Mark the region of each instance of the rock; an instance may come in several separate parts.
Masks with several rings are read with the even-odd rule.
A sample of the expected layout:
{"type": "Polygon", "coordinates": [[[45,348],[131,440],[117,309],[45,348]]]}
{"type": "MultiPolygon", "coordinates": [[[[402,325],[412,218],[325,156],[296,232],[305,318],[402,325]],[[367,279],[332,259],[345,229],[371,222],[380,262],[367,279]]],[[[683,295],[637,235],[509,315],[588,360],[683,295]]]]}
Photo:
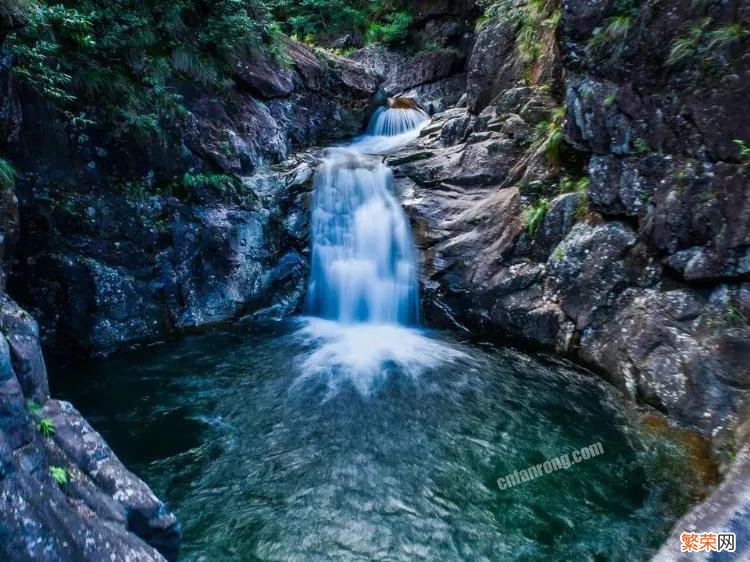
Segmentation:
{"type": "Polygon", "coordinates": [[[560,299],[562,309],[575,320],[577,329],[584,329],[593,319],[593,315],[600,309],[611,305],[616,295],[629,284],[624,259],[626,252],[637,243],[635,233],[624,224],[615,222],[594,226],[578,223],[557,247],[548,264],[548,288],[556,300],[560,299]]]}
{"type": "Polygon", "coordinates": [[[732,555],[726,552],[719,556],[729,560],[743,560],[750,557],[750,529],[748,529],[747,513],[750,508],[750,447],[746,446],[740,450],[732,467],[719,487],[704,501],[692,509],[676,523],[668,540],[655,555],[651,562],[685,562],[695,560],[704,561],[711,558],[712,554],[694,553],[681,553],[681,544],[680,535],[685,532],[702,533],[705,529],[730,530],[736,534],[735,551],[732,555]]]}
{"type": "Polygon", "coordinates": [[[294,70],[274,61],[267,55],[263,53],[254,53],[252,57],[238,63],[233,75],[236,81],[243,87],[247,88],[252,94],[264,99],[289,96],[294,90],[294,70]]]}
{"type": "Polygon", "coordinates": [[[47,380],[34,321],[7,297],[3,297],[0,309],[0,470],[0,500],[4,504],[0,514],[0,558],[11,560],[45,561],[74,560],[124,560],[151,561],[176,560],[180,541],[180,528],[175,518],[146,485],[124,467],[101,438],[70,404],[48,399],[47,380]],[[40,417],[48,417],[54,424],[55,432],[50,438],[35,429],[40,417]],[[64,470],[67,482],[59,484],[51,477],[51,466],[64,470]],[[43,408],[37,411],[31,400],[43,404],[43,408]]]}
{"type": "Polygon", "coordinates": [[[446,108],[455,104],[465,89],[464,75],[465,55],[456,49],[448,48],[424,52],[411,56],[391,51],[380,45],[374,45],[363,48],[352,54],[350,58],[367,67],[373,69],[385,77],[382,86],[385,96],[407,95],[418,99],[423,107],[434,110],[446,108]]]}
{"type": "Polygon", "coordinates": [[[512,55],[516,40],[517,26],[509,21],[498,16],[484,23],[478,34],[468,65],[467,92],[469,96],[469,108],[472,113],[479,113],[494,99],[514,84],[520,80],[523,68],[520,62],[512,55]]]}

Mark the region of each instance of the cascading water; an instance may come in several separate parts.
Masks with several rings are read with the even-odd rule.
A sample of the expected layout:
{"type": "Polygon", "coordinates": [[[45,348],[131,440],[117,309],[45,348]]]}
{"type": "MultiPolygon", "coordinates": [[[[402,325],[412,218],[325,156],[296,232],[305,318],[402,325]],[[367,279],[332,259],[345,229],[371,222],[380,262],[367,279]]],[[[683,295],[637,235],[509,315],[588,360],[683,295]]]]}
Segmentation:
{"type": "Polygon", "coordinates": [[[316,173],[314,205],[312,216],[312,268],[308,296],[308,311],[314,315],[347,324],[363,323],[376,324],[416,324],[418,320],[417,260],[408,222],[393,191],[393,174],[376,155],[393,150],[413,140],[428,117],[425,113],[412,107],[380,108],[374,115],[366,134],[347,147],[329,149],[323,162],[316,173]]]}

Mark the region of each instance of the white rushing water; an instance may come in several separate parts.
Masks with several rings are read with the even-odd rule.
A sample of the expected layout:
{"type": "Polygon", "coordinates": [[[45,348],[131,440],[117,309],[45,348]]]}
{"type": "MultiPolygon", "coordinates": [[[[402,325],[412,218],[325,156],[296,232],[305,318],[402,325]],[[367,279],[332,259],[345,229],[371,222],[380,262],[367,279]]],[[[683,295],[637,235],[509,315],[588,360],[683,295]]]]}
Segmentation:
{"type": "Polygon", "coordinates": [[[308,296],[308,311],[313,315],[346,324],[368,323],[415,325],[419,315],[416,253],[407,219],[393,191],[393,172],[382,163],[381,154],[400,148],[415,139],[428,117],[424,112],[409,108],[381,108],[374,115],[367,132],[348,146],[328,149],[324,161],[316,172],[314,205],[312,215],[312,266],[308,296]]]}

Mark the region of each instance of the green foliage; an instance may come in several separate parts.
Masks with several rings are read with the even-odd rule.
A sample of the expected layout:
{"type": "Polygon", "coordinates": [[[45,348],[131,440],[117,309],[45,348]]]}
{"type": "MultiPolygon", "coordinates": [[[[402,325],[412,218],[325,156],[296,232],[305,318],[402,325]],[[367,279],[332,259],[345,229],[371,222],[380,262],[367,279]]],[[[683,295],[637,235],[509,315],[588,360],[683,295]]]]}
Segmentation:
{"type": "Polygon", "coordinates": [[[385,15],[382,22],[373,22],[368,27],[366,37],[369,42],[377,42],[392,45],[403,43],[408,35],[409,29],[412,23],[412,15],[406,11],[400,11],[385,15]]]}
{"type": "Polygon", "coordinates": [[[412,21],[412,15],[408,8],[409,3],[402,0],[267,0],[272,12],[281,25],[281,29],[309,44],[321,43],[349,33],[360,33],[369,41],[381,42],[391,45],[402,44],[407,37],[412,21]]]}
{"type": "Polygon", "coordinates": [[[750,33],[745,27],[738,23],[731,23],[709,30],[712,23],[711,18],[705,18],[692,26],[687,34],[676,38],[671,44],[669,53],[665,62],[668,66],[675,67],[682,66],[702,57],[710,58],[723,53],[729,48],[748,37],[750,33]]]}
{"type": "Polygon", "coordinates": [[[529,235],[533,235],[542,223],[547,213],[549,206],[547,198],[542,198],[534,204],[524,210],[522,214],[522,218],[524,225],[528,231],[529,235]]]}
{"type": "Polygon", "coordinates": [[[725,309],[722,316],[723,324],[728,327],[741,326],[748,323],[748,319],[742,311],[734,305],[730,304],[725,309]]]}
{"type": "Polygon", "coordinates": [[[646,154],[652,151],[649,143],[646,139],[642,138],[636,138],[633,144],[635,151],[641,154],[646,154]]]}
{"type": "Polygon", "coordinates": [[[564,258],[566,254],[565,248],[560,243],[555,249],[552,255],[553,260],[557,262],[558,262],[564,258]]]}
{"type": "Polygon", "coordinates": [[[733,139],[733,143],[739,147],[739,153],[740,157],[744,160],[750,159],[750,146],[744,141],[740,139],[733,139]]]}
{"type": "Polygon", "coordinates": [[[33,414],[36,414],[42,411],[42,406],[36,402],[32,400],[27,400],[26,403],[26,407],[29,412],[33,414]]]}
{"type": "Polygon", "coordinates": [[[739,41],[748,35],[748,30],[738,23],[731,23],[715,29],[708,33],[708,49],[723,49],[739,41]]]}
{"type": "Polygon", "coordinates": [[[679,37],[673,41],[666,62],[667,66],[676,66],[690,60],[696,55],[706,26],[710,23],[710,19],[697,24],[693,25],[687,35],[679,37]]]}
{"type": "Polygon", "coordinates": [[[50,466],[50,473],[52,477],[58,485],[62,486],[68,484],[68,474],[67,470],[63,467],[57,466],[50,466]]]}
{"type": "Polygon", "coordinates": [[[12,164],[8,161],[0,157],[0,188],[6,189],[14,186],[17,173],[15,169],[12,164]]]}
{"type": "Polygon", "coordinates": [[[239,57],[259,49],[272,48],[276,37],[262,0],[220,0],[208,3],[197,0],[176,0],[165,3],[136,0],[80,0],[61,3],[57,0],[42,0],[27,8],[24,15],[25,23],[7,37],[4,48],[15,57],[14,71],[21,80],[71,117],[83,113],[88,106],[100,108],[98,118],[110,121],[116,134],[131,133],[138,141],[160,137],[183,119],[187,113],[175,88],[179,80],[189,80],[219,90],[224,88],[239,57]]]}
{"type": "Polygon", "coordinates": [[[51,437],[56,432],[56,427],[54,421],[50,418],[45,417],[39,420],[37,427],[40,433],[46,437],[51,437]]]}
{"type": "Polygon", "coordinates": [[[239,181],[234,176],[226,174],[203,173],[195,174],[185,173],[183,177],[183,185],[185,188],[192,189],[208,186],[213,188],[219,192],[224,193],[230,189],[238,187],[239,181]]]}
{"type": "Polygon", "coordinates": [[[634,19],[632,15],[621,14],[610,17],[606,20],[604,26],[596,33],[591,38],[588,43],[589,48],[600,51],[622,45],[627,38],[632,26],[634,19]]]}
{"type": "Polygon", "coordinates": [[[560,106],[554,110],[549,120],[543,121],[536,125],[534,137],[534,143],[541,143],[547,160],[552,166],[556,167],[560,165],[561,159],[561,152],[564,141],[564,134],[562,128],[566,114],[566,110],[564,106],[560,106]]]}
{"type": "Polygon", "coordinates": [[[519,27],[516,43],[516,48],[521,60],[528,69],[538,58],[543,51],[545,38],[543,34],[556,28],[562,15],[558,2],[551,0],[526,0],[521,2],[514,0],[479,0],[478,5],[484,9],[484,15],[482,19],[496,18],[519,27]]]}
{"type": "Polygon", "coordinates": [[[558,193],[569,193],[573,192],[586,194],[591,182],[590,178],[586,176],[576,179],[564,174],[560,179],[558,185],[558,193]]]}

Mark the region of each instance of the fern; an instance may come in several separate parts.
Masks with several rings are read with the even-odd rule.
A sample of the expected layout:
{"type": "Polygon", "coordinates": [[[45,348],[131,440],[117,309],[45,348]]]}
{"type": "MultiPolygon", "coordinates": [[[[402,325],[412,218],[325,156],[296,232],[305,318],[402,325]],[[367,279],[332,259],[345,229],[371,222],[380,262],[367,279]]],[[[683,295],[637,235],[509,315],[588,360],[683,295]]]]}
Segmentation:
{"type": "Polygon", "coordinates": [[[50,473],[52,477],[58,485],[62,486],[68,484],[68,474],[67,470],[63,467],[55,466],[50,466],[50,473]]]}
{"type": "Polygon", "coordinates": [[[529,235],[532,236],[543,222],[546,216],[549,205],[547,198],[542,198],[535,204],[525,209],[522,215],[522,220],[526,228],[529,235]]]}

